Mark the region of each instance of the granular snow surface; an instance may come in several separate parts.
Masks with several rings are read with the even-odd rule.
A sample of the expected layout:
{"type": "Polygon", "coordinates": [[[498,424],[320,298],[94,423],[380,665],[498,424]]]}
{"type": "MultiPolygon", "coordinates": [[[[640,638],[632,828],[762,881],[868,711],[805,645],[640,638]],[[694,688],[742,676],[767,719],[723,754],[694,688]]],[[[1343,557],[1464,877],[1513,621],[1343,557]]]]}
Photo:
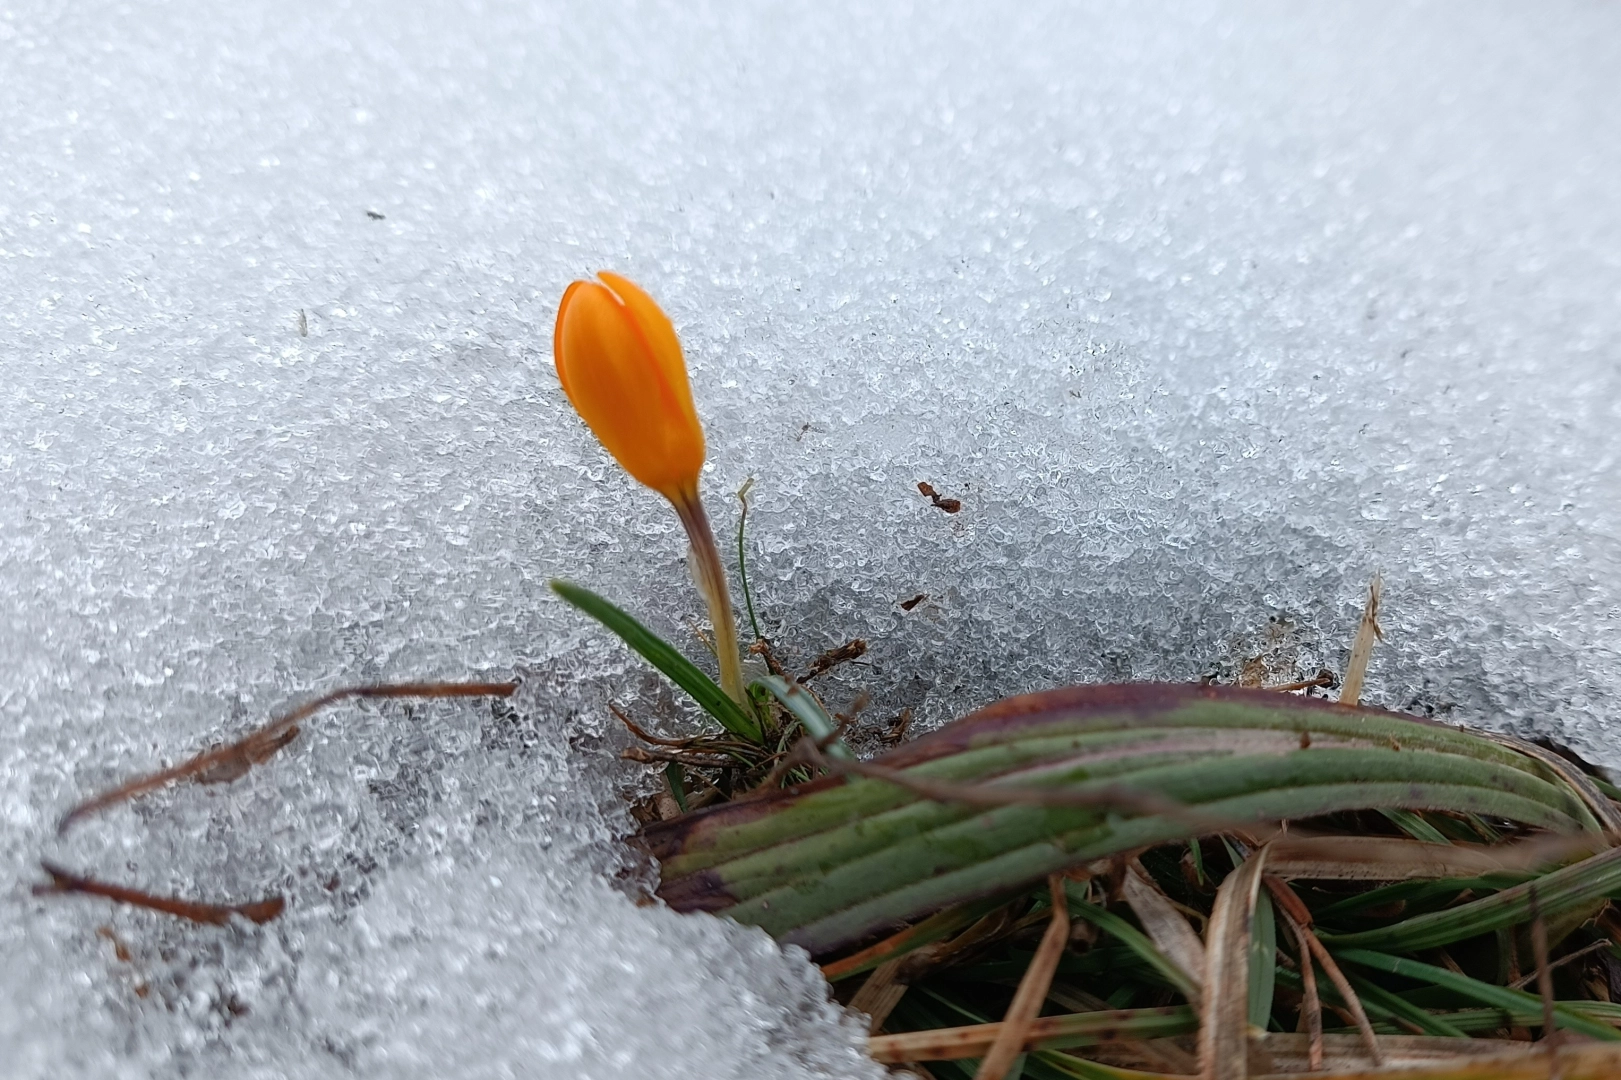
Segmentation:
{"type": "Polygon", "coordinates": [[[662,301],[684,339],[711,450],[704,488],[721,536],[735,535],[738,486],[755,477],[748,549],[763,627],[795,666],[856,635],[872,650],[823,682],[836,708],[868,690],[876,724],[910,708],[920,730],[1011,693],[1088,680],[1285,680],[1343,666],[1368,579],[1384,572],[1386,645],[1376,653],[1366,700],[1484,726],[1550,735],[1612,765],[1621,692],[1621,461],[1621,10],[1611,5],[817,4],[56,4],[28,0],[0,7],[0,878],[0,1052],[6,1076],[875,1077],[858,1022],[834,1005],[810,960],[751,929],[636,902],[653,871],[625,849],[627,794],[649,789],[607,702],[668,733],[695,730],[692,708],[545,586],[563,575],[608,594],[695,655],[701,618],[674,515],[613,465],[568,408],[551,367],[551,325],[566,282],[604,267],[627,273],[662,301]],[[239,733],[308,695],[353,681],[522,676],[517,701],[341,706],[242,781],[148,797],[56,840],[55,819],[79,797],[239,733]],[[33,897],[41,856],[160,892],[238,901],[284,892],[289,911],[268,926],[201,927],[88,899],[33,897]],[[963,505],[951,516],[918,494],[920,480],[963,505]]]}

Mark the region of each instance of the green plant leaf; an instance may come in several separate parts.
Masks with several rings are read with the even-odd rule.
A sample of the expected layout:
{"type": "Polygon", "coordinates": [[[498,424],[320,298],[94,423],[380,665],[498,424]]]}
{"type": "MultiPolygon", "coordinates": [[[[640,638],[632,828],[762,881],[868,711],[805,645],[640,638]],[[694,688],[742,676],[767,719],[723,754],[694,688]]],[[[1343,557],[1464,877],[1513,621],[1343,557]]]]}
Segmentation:
{"type": "Polygon", "coordinates": [[[1066,882],[1065,886],[1071,913],[1076,917],[1084,919],[1115,938],[1153,968],[1165,982],[1191,1001],[1197,998],[1199,992],[1181,969],[1164,955],[1147,935],[1124,919],[1081,898],[1081,886],[1073,882],[1066,882]]]}
{"type": "Polygon", "coordinates": [[[751,476],[737,492],[741,507],[738,523],[737,538],[737,555],[740,583],[752,632],[756,641],[762,641],[763,637],[757,620],[748,578],[745,542],[745,533],[749,507],[747,495],[754,482],[751,476]]]}
{"type": "Polygon", "coordinates": [[[1410,811],[1391,808],[1380,809],[1381,814],[1413,838],[1424,842],[1445,844],[1452,842],[1432,824],[1421,816],[1410,811]]]}
{"type": "MultiPolygon", "coordinates": [[[[1527,992],[1500,987],[1433,965],[1366,949],[1337,949],[1334,956],[1341,962],[1355,964],[1442,987],[1479,1003],[1512,1012],[1541,1007],[1538,997],[1527,992]]],[[[1558,1027],[1571,1029],[1599,1040],[1621,1041],[1621,1031],[1576,1011],[1564,1003],[1555,1003],[1553,1009],[1558,1027]]]]}
{"type": "Polygon", "coordinates": [[[683,813],[687,812],[687,807],[684,776],[684,771],[679,763],[672,761],[666,764],[664,772],[668,782],[672,796],[679,810],[683,813]]]}
{"type": "Polygon", "coordinates": [[[1349,709],[1289,696],[1212,687],[1135,685],[1070,688],[1008,700],[886,754],[877,763],[913,778],[976,785],[989,802],[929,797],[880,777],[826,778],[648,827],[643,835],[662,868],[661,896],[677,910],[720,911],[820,955],[964,901],[1040,881],[1048,874],[1125,851],[1217,832],[1182,813],[1146,812],[1110,802],[1112,792],[1147,792],[1214,821],[1278,821],[1381,808],[1480,814],[1562,832],[1599,834],[1599,824],[1578,792],[1538,759],[1467,732],[1368,709],[1349,709]],[[997,787],[1100,801],[1091,805],[1029,799],[995,805],[997,787]]]}
{"type": "Polygon", "coordinates": [[[791,683],[779,676],[769,675],[755,680],[751,685],[765,688],[797,719],[810,737],[819,744],[825,744],[824,750],[829,756],[853,761],[855,756],[842,739],[835,737],[839,726],[811,693],[795,683],[791,683]]]}
{"type": "Polygon", "coordinates": [[[1267,1030],[1272,1008],[1277,967],[1276,918],[1271,900],[1263,888],[1257,896],[1251,932],[1248,985],[1248,1022],[1251,1027],[1263,1031],[1267,1030]]]}
{"type": "Polygon", "coordinates": [[[1531,889],[1534,884],[1543,916],[1551,920],[1564,913],[1575,911],[1610,897],[1621,896],[1621,848],[1614,848],[1527,882],[1460,906],[1413,917],[1392,925],[1346,934],[1321,934],[1322,941],[1334,948],[1352,947],[1397,952],[1408,952],[1437,947],[1531,920],[1531,889]]]}
{"type": "Polygon", "coordinates": [[[561,598],[601,623],[684,691],[728,732],[747,741],[758,743],[764,740],[760,725],[725,694],[719,685],[673,647],[625,611],[591,590],[564,580],[552,580],[550,586],[561,598]]]}

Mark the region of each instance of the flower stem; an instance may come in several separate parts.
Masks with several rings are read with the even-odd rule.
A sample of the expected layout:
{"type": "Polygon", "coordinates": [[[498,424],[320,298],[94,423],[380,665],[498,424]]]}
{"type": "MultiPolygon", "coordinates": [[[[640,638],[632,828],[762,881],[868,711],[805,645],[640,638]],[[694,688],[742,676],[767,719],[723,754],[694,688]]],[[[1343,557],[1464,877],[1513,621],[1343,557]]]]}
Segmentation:
{"type": "Polygon", "coordinates": [[[713,628],[722,689],[737,703],[748,709],[743,683],[734,613],[724,570],[706,512],[697,493],[693,492],[671,500],[685,528],[694,553],[697,584],[707,603],[713,628]]]}

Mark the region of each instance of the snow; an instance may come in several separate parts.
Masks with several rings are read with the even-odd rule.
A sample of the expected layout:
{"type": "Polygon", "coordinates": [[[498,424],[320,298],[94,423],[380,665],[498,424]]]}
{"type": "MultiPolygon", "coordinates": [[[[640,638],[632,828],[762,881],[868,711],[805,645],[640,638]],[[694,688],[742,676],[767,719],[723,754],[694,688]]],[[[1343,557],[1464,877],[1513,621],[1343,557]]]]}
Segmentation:
{"type": "Polygon", "coordinates": [[[1619,14],[1608,6],[1183,4],[667,5],[293,3],[0,6],[0,656],[0,1056],[14,1076],[878,1076],[808,960],[754,931],[635,902],[652,871],[619,845],[638,784],[607,700],[668,731],[696,721],[656,678],[545,588],[564,575],[603,591],[697,654],[679,525],[658,498],[621,476],[568,409],[550,367],[550,324],[565,283],[604,266],[631,275],[662,301],[684,338],[711,449],[705,492],[722,536],[736,526],[736,489],[752,475],[751,571],[765,628],[797,664],[855,635],[873,648],[826,683],[836,705],[868,689],[880,723],[909,707],[926,728],[1008,693],[1089,680],[1237,678],[1253,660],[1273,679],[1342,666],[1368,578],[1384,572],[1386,645],[1376,653],[1367,699],[1481,725],[1548,734],[1617,765],[1611,721],[1621,697],[1621,155],[1619,14]],[[148,798],[56,841],[54,819],[77,799],[347,681],[523,675],[515,710],[478,703],[341,707],[242,782],[148,798]],[[285,891],[290,911],[268,927],[201,928],[89,900],[32,897],[40,855],[158,891],[237,901],[285,891]],[[964,505],[948,516],[916,492],[922,480],[964,505]]]}

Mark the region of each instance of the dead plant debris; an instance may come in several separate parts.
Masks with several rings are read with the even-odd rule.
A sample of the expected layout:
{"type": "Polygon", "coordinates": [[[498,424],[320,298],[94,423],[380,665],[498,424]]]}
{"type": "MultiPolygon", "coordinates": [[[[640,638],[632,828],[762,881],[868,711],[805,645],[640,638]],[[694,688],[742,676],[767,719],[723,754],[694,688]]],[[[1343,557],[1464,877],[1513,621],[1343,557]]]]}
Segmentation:
{"type": "Polygon", "coordinates": [[[921,481],[916,485],[920,493],[931,500],[933,505],[949,514],[957,514],[963,506],[958,498],[942,497],[930,483],[921,481]]]}

